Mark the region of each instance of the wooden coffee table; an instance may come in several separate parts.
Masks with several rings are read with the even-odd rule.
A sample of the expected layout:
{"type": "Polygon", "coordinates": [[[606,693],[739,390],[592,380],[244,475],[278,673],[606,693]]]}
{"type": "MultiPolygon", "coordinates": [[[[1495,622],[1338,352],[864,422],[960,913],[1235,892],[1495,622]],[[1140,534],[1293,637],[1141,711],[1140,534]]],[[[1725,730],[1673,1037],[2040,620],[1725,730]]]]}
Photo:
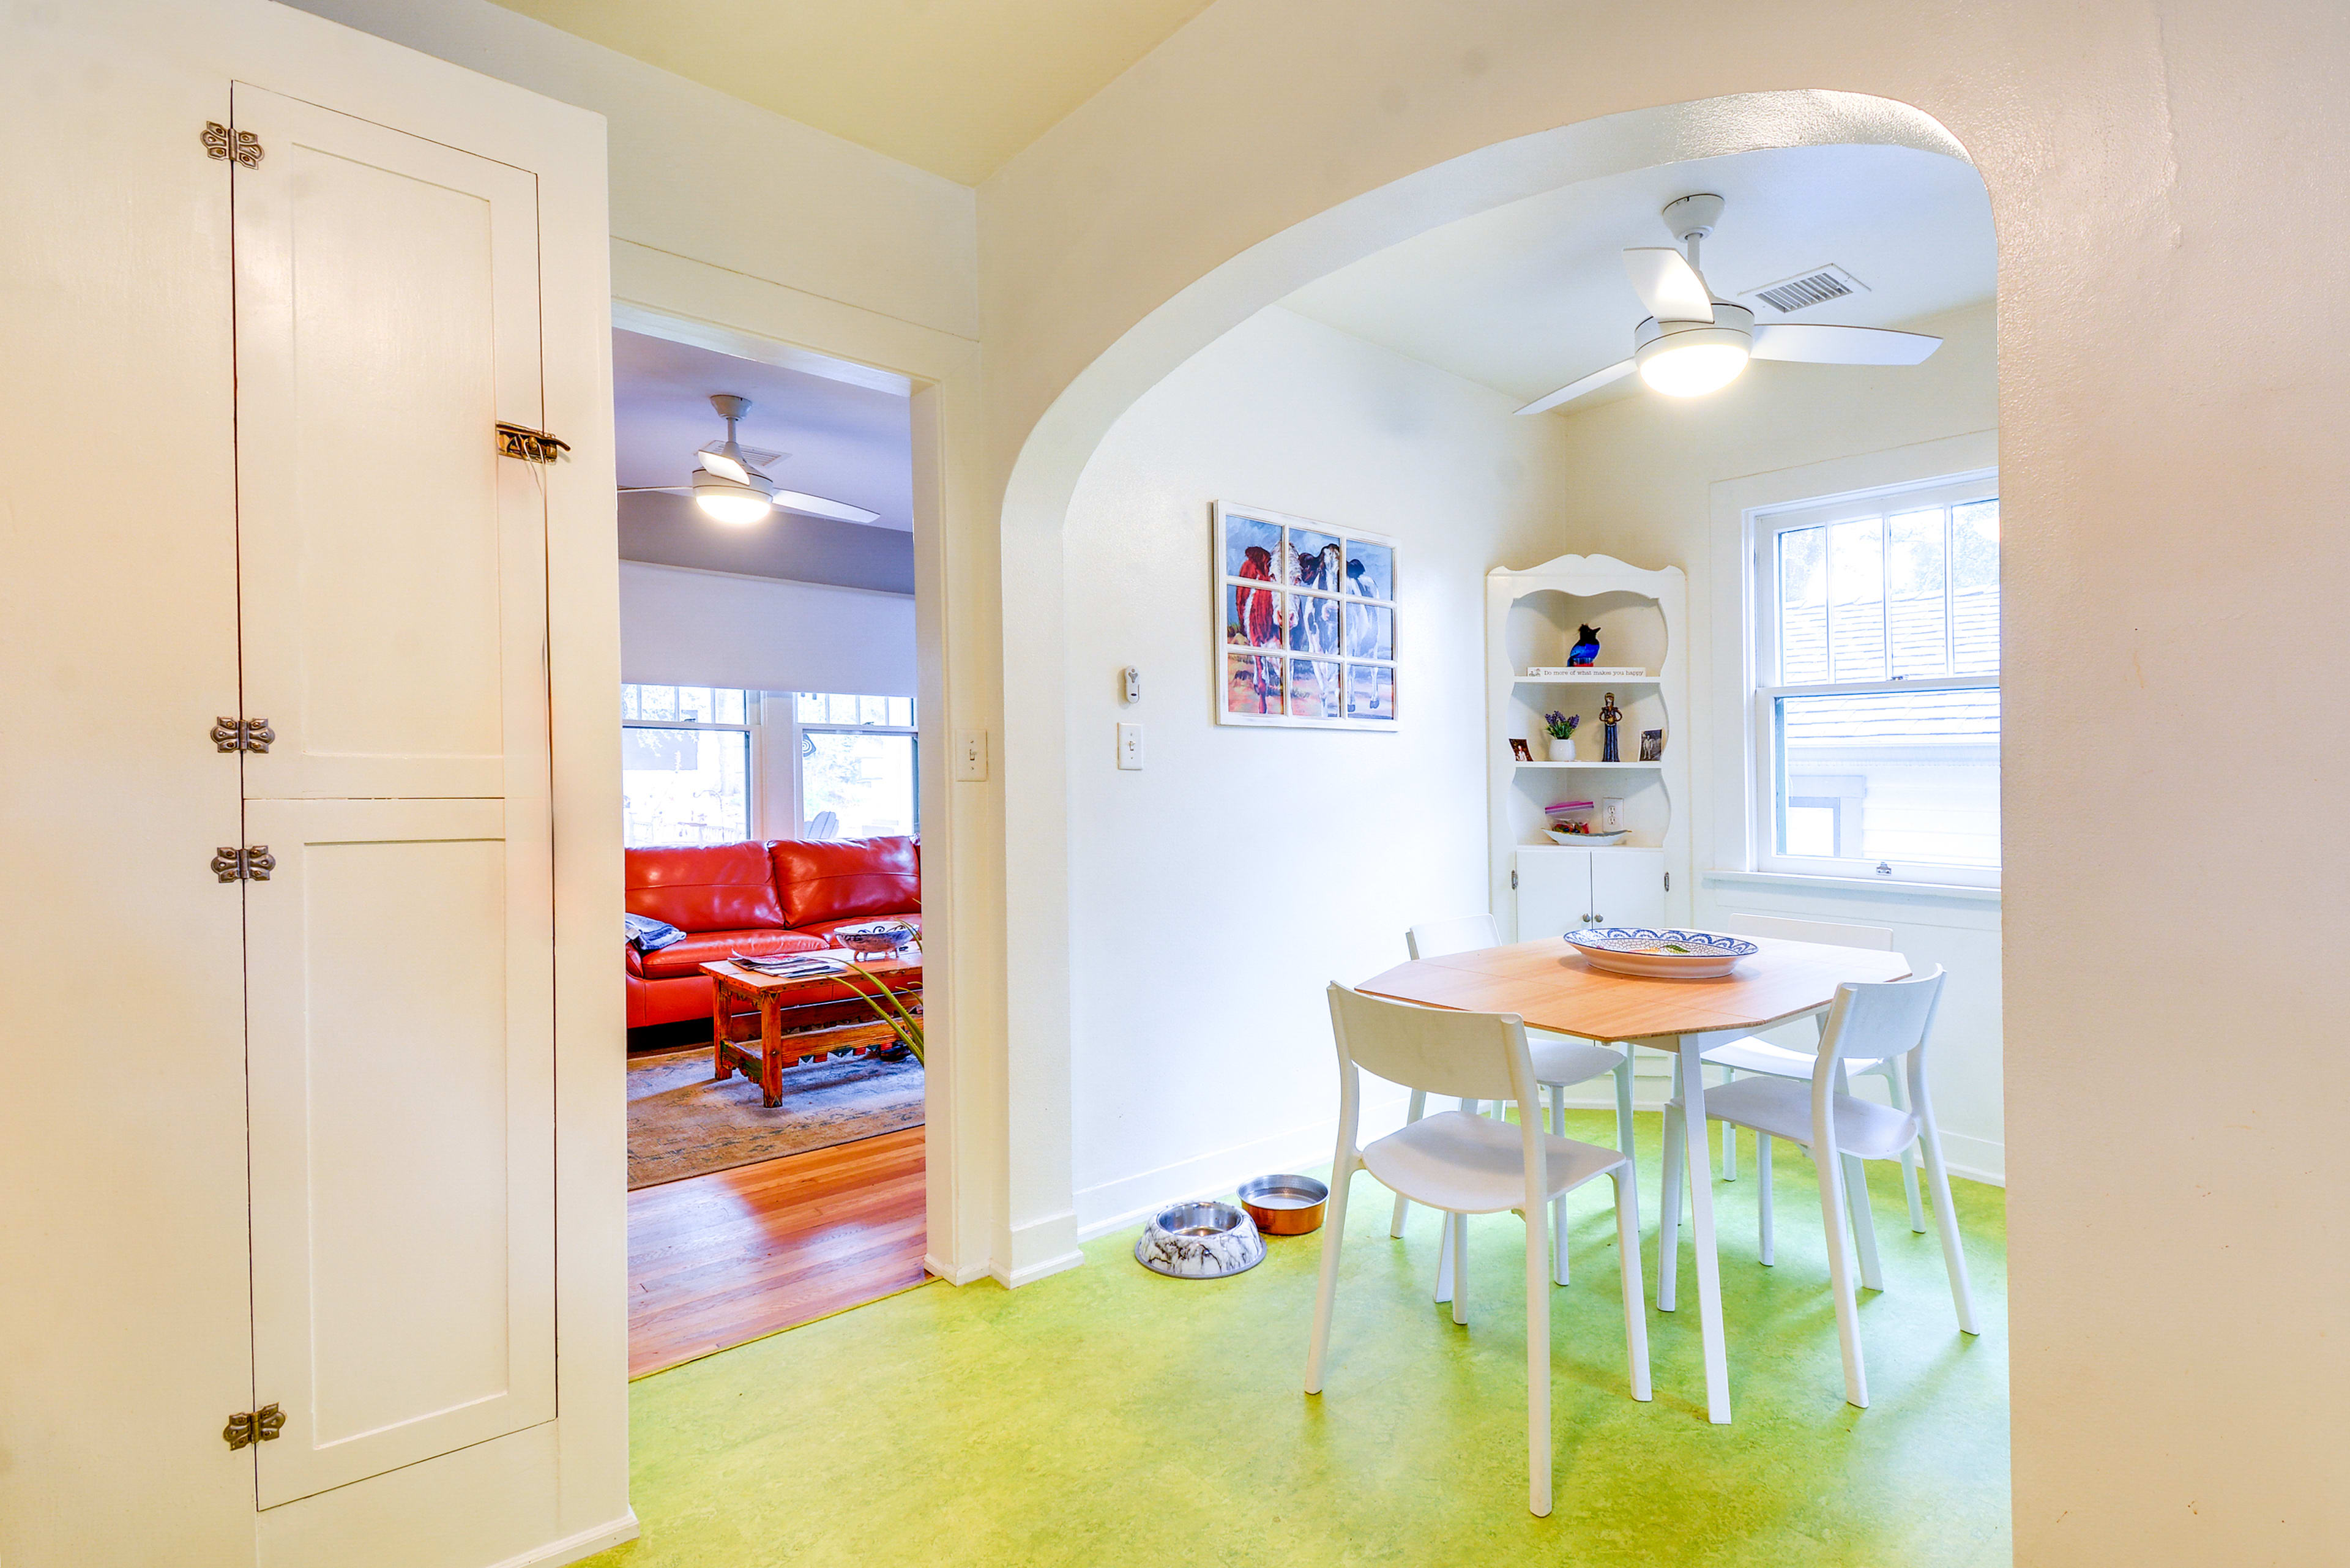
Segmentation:
{"type": "MultiPolygon", "coordinates": [[[[722,960],[699,966],[713,983],[713,1081],[723,1081],[739,1070],[760,1082],[765,1108],[781,1105],[785,1066],[844,1050],[869,1053],[897,1044],[897,1035],[876,1015],[842,1022],[837,1015],[845,1008],[865,1009],[850,992],[871,992],[872,983],[852,971],[806,977],[770,976],[722,960]],[[822,1022],[794,1023],[817,1013],[825,1015],[822,1022]]],[[[923,967],[918,951],[911,958],[858,962],[919,1014],[923,967]]],[[[840,959],[843,954],[828,952],[805,956],[840,959]]]]}

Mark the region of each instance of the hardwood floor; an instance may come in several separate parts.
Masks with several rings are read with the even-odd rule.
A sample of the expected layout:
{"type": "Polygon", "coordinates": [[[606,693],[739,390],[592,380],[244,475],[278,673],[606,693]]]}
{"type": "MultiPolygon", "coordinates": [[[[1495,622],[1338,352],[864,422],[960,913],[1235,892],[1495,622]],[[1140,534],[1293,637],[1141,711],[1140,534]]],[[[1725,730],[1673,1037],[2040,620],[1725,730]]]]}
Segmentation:
{"type": "Polygon", "coordinates": [[[638,1190],[629,1193],[629,1375],[635,1377],[920,1283],[925,1248],[924,1133],[917,1127],[638,1190]]]}

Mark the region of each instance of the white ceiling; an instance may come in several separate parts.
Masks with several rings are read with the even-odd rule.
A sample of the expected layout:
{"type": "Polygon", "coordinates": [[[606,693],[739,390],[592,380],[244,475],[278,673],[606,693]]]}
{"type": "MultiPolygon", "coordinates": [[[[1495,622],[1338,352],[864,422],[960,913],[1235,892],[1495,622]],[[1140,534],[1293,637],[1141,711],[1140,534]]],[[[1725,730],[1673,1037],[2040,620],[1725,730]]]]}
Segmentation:
{"type": "MultiPolygon", "coordinates": [[[[1295,292],[1282,304],[1300,314],[1527,401],[1630,355],[1632,328],[1646,315],[1627,280],[1619,254],[1626,247],[1671,244],[1659,213],[1680,194],[1713,191],[1728,199],[1723,220],[1701,246],[1701,267],[1717,297],[1750,305],[1762,322],[1783,318],[1742,296],[1834,262],[1870,287],[1783,319],[1887,327],[1993,296],[1996,250],[1987,193],[1974,169],[1960,161],[1905,148],[1832,146],[1765,150],[1658,167],[1569,186],[1449,224],[1378,253],[1295,292]]],[[[1567,406],[1567,411],[1639,391],[1634,379],[1567,406]]],[[[1769,374],[1779,367],[1761,363],[1748,374],[1769,374]]]]}
{"type": "MultiPolygon", "coordinates": [[[[685,484],[699,448],[726,432],[708,400],[714,393],[749,397],[754,405],[739,428],[743,445],[790,454],[764,470],[779,486],[848,503],[880,514],[873,527],[911,532],[911,462],[910,402],[905,396],[619,329],[613,334],[618,481],[622,487],[685,484]]],[[[803,521],[778,512],[755,528],[774,533],[803,521]]],[[[678,514],[706,528],[740,535],[686,508],[678,514]]]]}

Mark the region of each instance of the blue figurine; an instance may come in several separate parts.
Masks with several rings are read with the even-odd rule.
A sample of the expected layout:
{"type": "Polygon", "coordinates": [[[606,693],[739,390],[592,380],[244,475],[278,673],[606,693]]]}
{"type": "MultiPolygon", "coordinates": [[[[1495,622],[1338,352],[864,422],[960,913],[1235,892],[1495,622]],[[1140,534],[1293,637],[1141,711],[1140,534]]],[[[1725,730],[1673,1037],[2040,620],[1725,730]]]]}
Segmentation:
{"type": "Polygon", "coordinates": [[[1586,667],[1594,664],[1599,651],[1599,628],[1584,624],[1580,628],[1579,641],[1571,649],[1567,662],[1570,667],[1586,667]]]}

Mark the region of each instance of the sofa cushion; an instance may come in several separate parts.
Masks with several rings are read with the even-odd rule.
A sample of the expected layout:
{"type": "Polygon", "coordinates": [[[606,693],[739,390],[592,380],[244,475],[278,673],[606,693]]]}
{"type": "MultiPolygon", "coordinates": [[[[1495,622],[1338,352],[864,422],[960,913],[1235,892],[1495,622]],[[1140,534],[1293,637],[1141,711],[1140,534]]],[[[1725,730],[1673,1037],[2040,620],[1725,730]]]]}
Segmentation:
{"type": "Polygon", "coordinates": [[[736,953],[760,957],[822,949],[823,940],[804,933],[775,928],[748,928],[741,929],[695,933],[678,942],[642,956],[643,973],[651,980],[699,975],[701,964],[723,961],[736,953]]]}
{"type": "Polygon", "coordinates": [[[783,927],[787,923],[778,899],[765,845],[751,842],[727,845],[635,848],[626,850],[625,909],[693,932],[731,931],[757,927],[783,927]]]}
{"type": "Polygon", "coordinates": [[[920,867],[916,842],[907,836],[858,839],[774,842],[770,850],[785,923],[796,928],[825,922],[916,912],[920,907],[920,867]]]}

